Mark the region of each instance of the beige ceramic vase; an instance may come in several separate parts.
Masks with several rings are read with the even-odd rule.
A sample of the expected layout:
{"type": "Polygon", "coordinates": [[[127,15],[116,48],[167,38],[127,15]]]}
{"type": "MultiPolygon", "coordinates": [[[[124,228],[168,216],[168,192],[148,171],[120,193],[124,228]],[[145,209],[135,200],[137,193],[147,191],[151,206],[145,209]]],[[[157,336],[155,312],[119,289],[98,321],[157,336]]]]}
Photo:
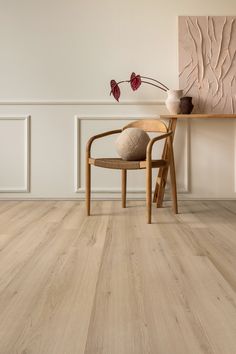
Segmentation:
{"type": "Polygon", "coordinates": [[[166,106],[170,114],[174,114],[173,115],[181,113],[180,112],[180,99],[183,95],[183,90],[172,90],[172,89],[167,91],[167,98],[165,101],[166,106]]]}

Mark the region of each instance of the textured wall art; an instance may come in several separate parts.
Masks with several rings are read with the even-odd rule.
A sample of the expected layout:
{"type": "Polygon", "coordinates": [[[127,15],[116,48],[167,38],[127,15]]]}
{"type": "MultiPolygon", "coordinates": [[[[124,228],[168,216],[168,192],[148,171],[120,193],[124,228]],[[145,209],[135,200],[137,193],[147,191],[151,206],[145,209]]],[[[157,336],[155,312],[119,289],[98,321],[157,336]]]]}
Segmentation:
{"type": "Polygon", "coordinates": [[[194,112],[203,113],[236,113],[236,16],[179,16],[179,85],[184,91],[184,96],[192,96],[195,104],[194,112]]]}

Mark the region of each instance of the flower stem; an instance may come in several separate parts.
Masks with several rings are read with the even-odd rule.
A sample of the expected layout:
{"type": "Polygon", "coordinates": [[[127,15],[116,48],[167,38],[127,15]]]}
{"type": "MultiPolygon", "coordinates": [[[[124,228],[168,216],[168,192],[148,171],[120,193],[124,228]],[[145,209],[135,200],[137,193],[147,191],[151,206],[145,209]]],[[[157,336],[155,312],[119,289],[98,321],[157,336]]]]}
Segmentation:
{"type": "Polygon", "coordinates": [[[143,81],[142,79],[142,83],[145,83],[151,85],[160,89],[166,92],[168,90],[158,85],[156,85],[147,81],[143,81]]]}
{"type": "Polygon", "coordinates": [[[124,80],[116,83],[118,84],[116,85],[120,85],[119,84],[127,82],[130,83],[130,80],[124,80]]]}
{"type": "Polygon", "coordinates": [[[161,85],[167,90],[169,90],[169,88],[165,85],[159,81],[155,79],[149,77],[141,76],[141,78],[148,79],[153,81],[156,82],[161,85]]]}
{"type": "MultiPolygon", "coordinates": [[[[141,76],[141,78],[152,80],[156,82],[161,85],[163,86],[161,86],[157,85],[148,81],[141,80],[142,83],[145,83],[151,85],[160,89],[166,92],[168,90],[169,90],[167,86],[166,86],[160,82],[154,79],[147,77],[141,76]]],[[[118,85],[122,83],[129,83],[132,81],[130,80],[123,80],[119,82],[118,81],[116,85],[118,85]]],[[[112,89],[110,92],[110,96],[112,93],[112,89]]]]}

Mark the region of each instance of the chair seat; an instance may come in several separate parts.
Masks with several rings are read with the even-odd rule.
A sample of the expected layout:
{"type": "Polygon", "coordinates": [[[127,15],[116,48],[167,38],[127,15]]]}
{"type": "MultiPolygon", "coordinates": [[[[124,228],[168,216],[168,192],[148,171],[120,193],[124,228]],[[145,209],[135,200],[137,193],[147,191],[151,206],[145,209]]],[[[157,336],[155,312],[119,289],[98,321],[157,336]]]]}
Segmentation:
{"type": "MultiPolygon", "coordinates": [[[[127,170],[144,169],[146,168],[146,160],[138,161],[129,161],[123,160],[120,158],[89,158],[89,164],[100,167],[114,169],[123,169],[127,170]]],[[[162,159],[158,159],[160,160],[152,160],[152,168],[156,168],[160,167],[165,166],[167,165],[167,161],[162,159]]]]}

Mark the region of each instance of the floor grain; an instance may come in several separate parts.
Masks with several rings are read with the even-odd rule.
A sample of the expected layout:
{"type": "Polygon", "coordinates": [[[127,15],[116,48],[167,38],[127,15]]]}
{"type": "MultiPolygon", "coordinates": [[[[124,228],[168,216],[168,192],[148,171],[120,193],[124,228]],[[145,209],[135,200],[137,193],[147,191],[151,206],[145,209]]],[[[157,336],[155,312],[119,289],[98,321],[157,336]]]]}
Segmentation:
{"type": "Polygon", "coordinates": [[[84,203],[76,201],[2,202],[0,204],[0,354],[84,354],[149,354],[236,354],[236,201],[186,201],[180,203],[180,215],[173,215],[169,206],[153,211],[153,225],[146,225],[144,202],[128,202],[128,208],[122,209],[118,201],[92,202],[92,217],[86,217],[84,203]]]}

